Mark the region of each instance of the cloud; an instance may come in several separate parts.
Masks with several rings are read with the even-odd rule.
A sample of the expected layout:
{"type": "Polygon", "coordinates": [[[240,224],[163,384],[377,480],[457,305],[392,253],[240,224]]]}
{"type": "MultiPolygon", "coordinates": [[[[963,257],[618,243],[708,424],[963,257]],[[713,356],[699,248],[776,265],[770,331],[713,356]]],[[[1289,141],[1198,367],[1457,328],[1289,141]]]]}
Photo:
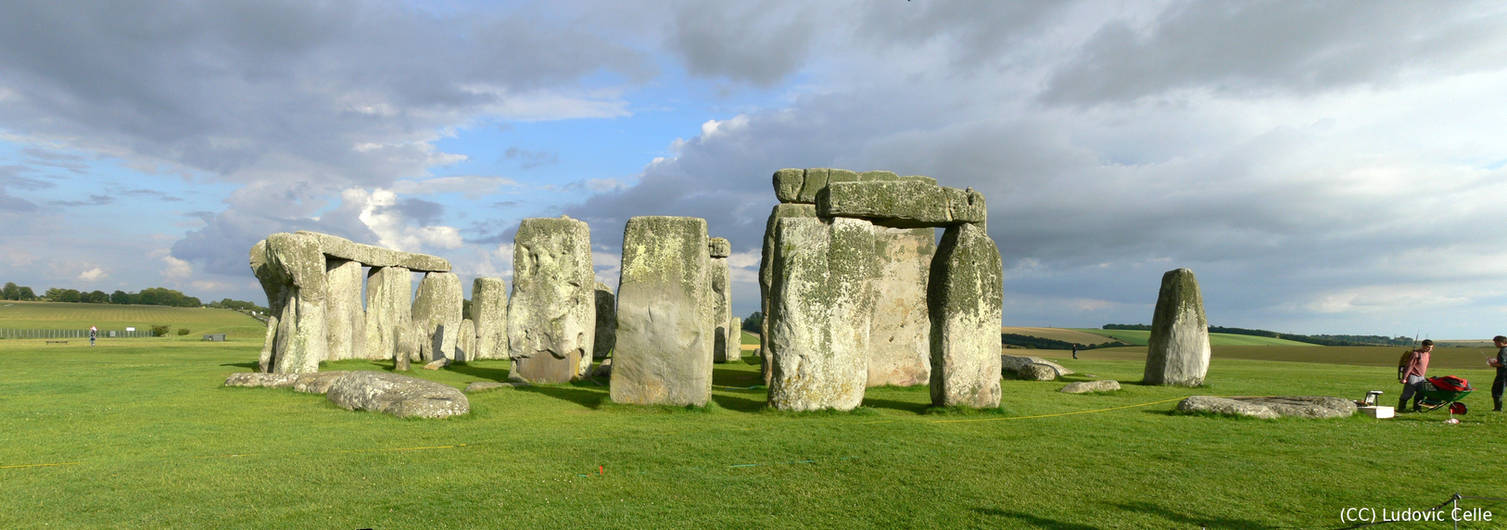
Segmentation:
{"type": "Polygon", "coordinates": [[[90,194],[87,200],[79,201],[69,201],[59,200],[49,201],[49,205],[66,207],[87,206],[94,206],[107,205],[114,202],[114,197],[108,195],[90,194]]]}
{"type": "Polygon", "coordinates": [[[423,179],[406,179],[395,182],[391,189],[395,193],[407,195],[451,193],[460,193],[473,199],[495,193],[502,188],[513,188],[521,186],[516,180],[499,177],[475,176],[453,176],[423,179]]]}
{"type": "Polygon", "coordinates": [[[504,153],[504,159],[518,161],[520,167],[524,169],[530,169],[538,167],[558,164],[558,153],[550,151],[536,151],[528,150],[516,147],[509,147],[504,153]]]}
{"type": "Polygon", "coordinates": [[[108,276],[108,273],[99,267],[94,267],[80,273],[77,278],[82,281],[91,283],[103,279],[108,276]]]}
{"type": "Polygon", "coordinates": [[[163,264],[163,268],[161,274],[164,279],[170,281],[182,281],[187,279],[193,275],[193,267],[189,262],[170,255],[163,254],[160,258],[163,264]]]}

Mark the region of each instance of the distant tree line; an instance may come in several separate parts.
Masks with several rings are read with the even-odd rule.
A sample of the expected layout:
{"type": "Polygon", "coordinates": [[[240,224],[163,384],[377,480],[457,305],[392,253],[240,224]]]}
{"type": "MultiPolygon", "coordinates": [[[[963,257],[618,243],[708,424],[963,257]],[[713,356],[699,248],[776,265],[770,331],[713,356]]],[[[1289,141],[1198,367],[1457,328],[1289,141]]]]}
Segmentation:
{"type": "MultiPolygon", "coordinates": [[[[1209,326],[1210,333],[1234,334],[1276,338],[1326,346],[1411,346],[1415,342],[1413,338],[1403,336],[1391,337],[1372,335],[1322,334],[1310,335],[1283,333],[1266,330],[1216,326],[1209,326]]],[[[1107,330],[1150,330],[1151,326],[1143,324],[1106,324],[1101,328],[1107,330]]]]}
{"type": "MultiPolygon", "coordinates": [[[[132,304],[183,307],[198,307],[206,305],[198,298],[186,295],[176,290],[159,287],[147,288],[137,292],[127,292],[120,290],[107,294],[101,290],[86,291],[62,288],[49,288],[41,296],[37,296],[31,287],[17,285],[13,282],[6,282],[0,292],[4,300],[66,302],[127,305],[132,304]]],[[[210,302],[207,306],[248,312],[257,311],[265,313],[267,309],[249,302],[225,298],[218,302],[210,302]]]]}
{"type": "MultiPolygon", "coordinates": [[[[1032,349],[1057,350],[1069,350],[1073,348],[1074,343],[1060,340],[1009,333],[1002,333],[1002,342],[1006,345],[1019,346],[1032,349]]],[[[1085,350],[1098,348],[1128,346],[1124,343],[1119,341],[1088,345],[1078,344],[1078,350],[1085,350]]]]}

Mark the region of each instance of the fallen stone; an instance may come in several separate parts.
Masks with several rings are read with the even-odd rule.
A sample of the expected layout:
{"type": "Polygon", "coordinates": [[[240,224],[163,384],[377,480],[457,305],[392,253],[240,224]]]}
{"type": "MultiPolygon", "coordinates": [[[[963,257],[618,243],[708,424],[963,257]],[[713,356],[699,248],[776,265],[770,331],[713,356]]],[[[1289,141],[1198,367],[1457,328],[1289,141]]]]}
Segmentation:
{"type": "Polygon", "coordinates": [[[1021,379],[1033,381],[1051,381],[1057,379],[1057,372],[1050,367],[1042,364],[1028,364],[1019,368],[1015,373],[1021,379]]]}
{"type": "Polygon", "coordinates": [[[928,384],[930,376],[930,324],[926,302],[930,265],[936,250],[934,228],[905,229],[888,228],[875,226],[875,308],[870,331],[870,348],[867,363],[867,387],[888,385],[905,386],[928,384]]]}
{"type": "Polygon", "coordinates": [[[513,362],[512,372],[529,381],[539,383],[567,382],[583,375],[590,365],[596,325],[594,284],[589,226],[584,222],[563,216],[559,218],[527,218],[520,223],[514,242],[514,285],[508,311],[508,327],[509,355],[513,362]]]}
{"type": "Polygon", "coordinates": [[[931,391],[933,406],[999,407],[1002,344],[1000,330],[1003,296],[1002,263],[998,250],[981,225],[964,224],[947,228],[931,265],[928,289],[928,307],[931,324],[931,391]]]}
{"type": "Polygon", "coordinates": [[[422,272],[447,272],[451,270],[448,261],[435,256],[404,252],[355,242],[332,235],[307,231],[300,231],[296,234],[308,237],[315,241],[322,253],[341,259],[355,261],[371,267],[385,267],[394,266],[422,272]]]}
{"type": "Polygon", "coordinates": [[[777,220],[773,282],[770,299],[768,343],[773,364],[767,403],[778,410],[851,410],[861,404],[867,376],[867,355],[873,310],[874,240],[873,225],[864,220],[841,218],[826,221],[814,218],[794,217],[777,220]]]}
{"type": "Polygon", "coordinates": [[[760,327],[760,345],[759,354],[761,361],[761,375],[766,386],[770,385],[772,363],[769,353],[769,332],[770,296],[774,271],[772,260],[774,256],[774,245],[776,225],[779,219],[794,217],[816,218],[815,206],[810,204],[778,204],[772,210],[766,224],[760,269],[761,314],[765,315],[760,327]]]}
{"type": "Polygon", "coordinates": [[[704,219],[686,217],[642,216],[629,219],[624,231],[621,276],[617,301],[617,333],[609,395],[613,402],[644,405],[704,406],[710,400],[712,380],[712,336],[707,327],[709,261],[706,223],[704,219]]]}
{"type": "Polygon", "coordinates": [[[366,286],[365,340],[364,359],[392,359],[399,348],[395,340],[399,329],[409,326],[411,321],[412,273],[407,269],[400,267],[372,267],[367,275],[366,286]]]}
{"type": "Polygon", "coordinates": [[[818,213],[822,216],[863,218],[882,226],[909,228],[948,226],[966,223],[980,224],[986,222],[987,212],[983,196],[975,191],[944,187],[915,180],[901,180],[891,181],[834,182],[830,184],[818,205],[818,213]]]}
{"type": "Polygon", "coordinates": [[[602,282],[597,281],[594,289],[596,312],[595,318],[596,322],[592,359],[601,360],[607,358],[614,348],[616,340],[616,299],[615,295],[609,286],[602,282]]]}
{"type": "Polygon", "coordinates": [[[1183,268],[1164,273],[1155,309],[1148,344],[1148,353],[1144,371],[1144,383],[1154,385],[1200,386],[1206,377],[1211,355],[1208,333],[1208,325],[1198,284],[1191,270],[1183,268]]]}
{"type": "Polygon", "coordinates": [[[1329,418],[1349,417],[1356,412],[1357,407],[1354,401],[1338,397],[1318,396],[1267,396],[1263,397],[1234,397],[1230,399],[1247,403],[1256,404],[1268,407],[1282,417],[1295,417],[1320,419],[1329,418]]]}
{"type": "Polygon", "coordinates": [[[437,370],[447,366],[452,362],[448,359],[443,359],[438,359],[425,364],[423,368],[427,370],[437,370]]]}
{"type": "Polygon", "coordinates": [[[472,302],[472,317],[475,326],[476,336],[475,354],[467,359],[500,359],[507,358],[507,315],[508,296],[505,281],[499,278],[477,278],[473,281],[472,302]]]}
{"type": "Polygon", "coordinates": [[[463,318],[463,306],[464,300],[459,277],[453,273],[438,273],[433,272],[425,274],[414,297],[411,313],[412,321],[423,326],[425,334],[420,343],[421,348],[420,359],[426,362],[441,358],[453,359],[460,323],[463,318]]]}
{"type": "Polygon", "coordinates": [[[599,365],[592,369],[589,376],[594,379],[609,379],[612,373],[612,359],[608,358],[601,361],[599,365]]]}
{"type": "Polygon", "coordinates": [[[357,358],[364,355],[365,327],[362,288],[364,273],[361,262],[326,257],[328,295],[325,302],[327,343],[326,350],[326,360],[340,360],[357,358]]]}
{"type": "Polygon", "coordinates": [[[249,387],[290,388],[296,391],[306,393],[325,394],[334,381],[351,372],[343,371],[329,371],[325,372],[298,374],[287,374],[246,372],[230,374],[225,383],[226,387],[249,387]]]}
{"type": "Polygon", "coordinates": [[[401,417],[440,418],[469,413],[469,401],[459,390],[443,384],[396,374],[366,371],[350,373],[336,380],[327,393],[327,398],[336,405],[349,410],[366,410],[386,413],[401,417]]]}
{"type": "Polygon", "coordinates": [[[463,392],[467,394],[503,388],[516,388],[530,385],[525,382],[503,382],[488,381],[484,382],[475,382],[469,383],[463,392]]]}
{"type": "Polygon", "coordinates": [[[1219,414],[1254,417],[1264,419],[1273,419],[1279,416],[1277,412],[1262,404],[1244,402],[1231,399],[1211,396],[1191,396],[1180,402],[1176,409],[1183,412],[1205,412],[1219,414]]]}
{"type": "Polygon", "coordinates": [[[322,394],[326,394],[331,386],[340,378],[352,372],[342,371],[329,371],[309,374],[301,374],[297,381],[292,386],[293,390],[306,393],[322,394]]]}
{"type": "Polygon", "coordinates": [[[1106,392],[1117,391],[1121,389],[1120,385],[1117,381],[1111,380],[1099,380],[1095,381],[1076,382],[1065,385],[1059,392],[1076,394],[1096,392],[1106,392]]]}
{"type": "Polygon", "coordinates": [[[1066,368],[1059,364],[1040,357],[1030,356],[1021,356],[1001,355],[1001,362],[1002,374],[1006,375],[1018,373],[1025,367],[1029,365],[1036,364],[1045,365],[1054,371],[1054,377],[1058,377],[1066,375],[1071,375],[1076,372],[1066,368]]]}

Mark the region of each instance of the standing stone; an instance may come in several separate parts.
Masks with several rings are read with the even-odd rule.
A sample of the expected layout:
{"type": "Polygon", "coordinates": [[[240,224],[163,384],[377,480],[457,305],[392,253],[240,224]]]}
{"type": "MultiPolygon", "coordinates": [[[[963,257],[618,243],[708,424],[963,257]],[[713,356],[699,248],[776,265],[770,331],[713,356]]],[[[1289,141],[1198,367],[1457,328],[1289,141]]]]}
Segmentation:
{"type": "Polygon", "coordinates": [[[467,360],[478,359],[502,359],[507,357],[507,309],[508,297],[504,280],[497,278],[476,278],[473,283],[472,300],[472,317],[474,321],[476,340],[475,351],[467,350],[467,360]]]}
{"type": "Polygon", "coordinates": [[[327,257],[326,265],[329,294],[326,303],[327,360],[342,360],[364,356],[365,322],[362,287],[364,276],[363,266],[360,262],[327,257]]]}
{"type": "Polygon", "coordinates": [[[876,280],[876,304],[870,334],[870,347],[867,372],[867,387],[887,385],[906,386],[928,384],[930,380],[930,324],[927,306],[927,289],[930,267],[936,248],[934,228],[910,229],[875,227],[876,280]]]}
{"type": "Polygon", "coordinates": [[[928,300],[931,323],[931,392],[933,405],[984,408],[998,407],[1000,402],[1002,304],[1003,300],[1002,263],[997,247],[980,224],[965,224],[947,228],[931,265],[928,300]]]}
{"type": "Polygon", "coordinates": [[[828,220],[794,217],[779,219],[776,229],[773,280],[768,318],[770,322],[768,340],[773,363],[768,402],[771,407],[782,410],[854,409],[861,403],[865,387],[870,328],[873,313],[874,225],[864,220],[840,218],[828,220]]]}
{"type": "Polygon", "coordinates": [[[299,234],[277,233],[254,245],[250,253],[250,265],[268,297],[270,314],[275,317],[276,327],[266,355],[266,368],[273,373],[312,373],[318,371],[318,363],[326,357],[327,343],[325,305],[328,294],[325,259],[315,238],[299,234]]]}
{"type": "Polygon", "coordinates": [[[705,405],[710,398],[712,379],[712,338],[706,326],[709,257],[706,221],[698,218],[650,216],[629,218],[625,228],[617,313],[617,340],[610,386],[610,395],[613,402],[649,405],[705,405]]]}
{"type": "Polygon", "coordinates": [[[421,342],[421,360],[426,363],[438,359],[454,359],[454,350],[463,313],[464,300],[460,280],[456,274],[448,272],[440,273],[426,273],[421,281],[413,302],[411,313],[413,321],[422,325],[426,331],[426,335],[421,342]]]}
{"type": "Polygon", "coordinates": [[[726,362],[736,362],[741,360],[741,353],[742,317],[732,317],[728,325],[728,338],[725,351],[722,355],[726,362]]]}
{"type": "Polygon", "coordinates": [[[592,359],[601,360],[607,358],[615,346],[616,330],[616,298],[610,287],[603,282],[597,281],[595,287],[596,324],[592,359]]]}
{"type": "Polygon", "coordinates": [[[534,383],[551,383],[566,382],[583,375],[590,364],[595,331],[594,273],[592,268],[589,226],[584,222],[563,216],[559,218],[529,218],[522,221],[515,236],[513,293],[508,303],[508,328],[509,354],[513,361],[512,374],[534,383]]]}
{"type": "Polygon", "coordinates": [[[394,340],[398,329],[408,326],[411,320],[412,274],[406,267],[372,267],[366,277],[366,301],[364,358],[371,360],[393,358],[397,345],[394,340]]]}
{"type": "Polygon", "coordinates": [[[709,253],[709,302],[707,306],[707,327],[713,338],[712,347],[714,362],[723,363],[736,360],[737,354],[730,359],[727,354],[729,345],[733,340],[731,330],[727,327],[731,319],[731,279],[728,258],[731,252],[730,243],[725,238],[711,238],[708,243],[709,253]]]}
{"type": "Polygon", "coordinates": [[[1199,287],[1192,271],[1184,267],[1164,273],[1156,305],[1148,346],[1148,354],[1144,372],[1145,384],[1162,385],[1200,386],[1206,377],[1211,355],[1207,321],[1199,287]]]}
{"type": "MultiPolygon", "coordinates": [[[[767,221],[760,267],[761,310],[763,317],[760,328],[760,347],[759,354],[762,362],[761,373],[765,386],[771,384],[772,364],[769,348],[770,299],[772,288],[774,265],[774,245],[777,223],[780,219],[794,217],[816,218],[816,209],[814,204],[789,204],[783,203],[774,206],[767,221]]],[[[781,177],[777,171],[776,182],[781,177]]]]}
{"type": "Polygon", "coordinates": [[[458,335],[456,340],[455,351],[455,362],[468,362],[475,359],[474,357],[478,341],[474,321],[470,319],[463,319],[458,328],[458,335]]]}
{"type": "Polygon", "coordinates": [[[412,361],[419,358],[421,336],[425,331],[421,325],[411,322],[406,322],[394,328],[392,341],[394,345],[393,358],[395,362],[395,370],[402,371],[407,371],[412,361]]]}

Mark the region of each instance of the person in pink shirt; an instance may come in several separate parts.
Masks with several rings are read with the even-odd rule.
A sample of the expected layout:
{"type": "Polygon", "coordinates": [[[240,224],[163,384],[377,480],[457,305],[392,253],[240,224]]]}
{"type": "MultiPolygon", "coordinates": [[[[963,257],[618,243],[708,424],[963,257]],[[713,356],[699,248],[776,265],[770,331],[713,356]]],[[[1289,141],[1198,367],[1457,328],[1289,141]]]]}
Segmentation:
{"type": "Polygon", "coordinates": [[[1405,411],[1407,402],[1409,398],[1413,399],[1412,411],[1418,411],[1423,392],[1430,383],[1425,379],[1432,349],[1434,345],[1433,341],[1427,339],[1422,342],[1421,347],[1413,351],[1411,356],[1403,371],[1399,375],[1399,382],[1404,385],[1397,409],[1399,411],[1405,411]]]}

